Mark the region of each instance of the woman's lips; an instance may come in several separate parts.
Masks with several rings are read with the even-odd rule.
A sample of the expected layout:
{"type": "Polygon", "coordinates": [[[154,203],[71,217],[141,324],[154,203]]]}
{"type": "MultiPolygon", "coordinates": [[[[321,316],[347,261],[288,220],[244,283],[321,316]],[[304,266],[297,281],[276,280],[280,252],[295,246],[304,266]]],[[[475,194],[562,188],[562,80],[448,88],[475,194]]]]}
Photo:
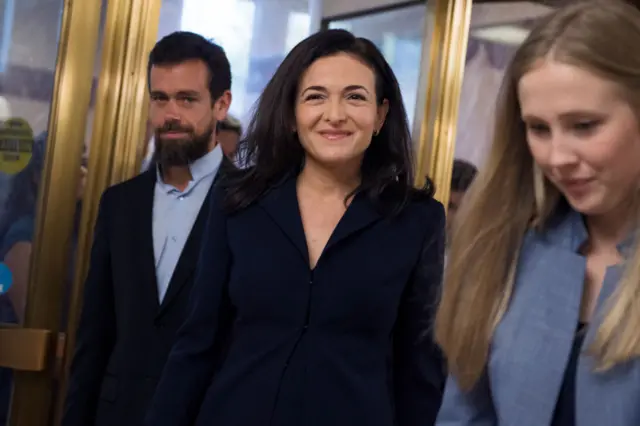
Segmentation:
{"type": "Polygon", "coordinates": [[[350,136],[353,132],[341,131],[322,131],[318,133],[326,139],[333,141],[340,140],[350,136]]]}
{"type": "Polygon", "coordinates": [[[560,183],[563,189],[572,195],[578,195],[576,196],[582,195],[588,191],[593,180],[592,177],[588,179],[569,179],[561,180],[560,183]]]}

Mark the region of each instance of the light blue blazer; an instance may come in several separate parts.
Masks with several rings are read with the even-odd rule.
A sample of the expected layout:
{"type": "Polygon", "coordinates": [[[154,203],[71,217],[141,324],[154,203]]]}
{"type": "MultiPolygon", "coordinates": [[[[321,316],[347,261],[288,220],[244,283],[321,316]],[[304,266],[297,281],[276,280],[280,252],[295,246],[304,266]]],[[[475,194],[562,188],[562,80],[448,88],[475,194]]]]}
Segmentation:
{"type": "MultiPolygon", "coordinates": [[[[552,420],[577,328],[586,264],[585,258],[577,253],[580,246],[587,238],[587,231],[579,214],[570,211],[555,226],[542,234],[532,231],[525,237],[517,270],[513,296],[508,309],[495,332],[491,346],[487,372],[471,392],[463,393],[451,376],[447,382],[443,403],[435,426],[549,426],[552,420]]],[[[579,357],[576,380],[576,426],[640,426],[640,362],[634,360],[602,373],[594,373],[594,359],[583,353],[579,357]]],[[[584,340],[584,349],[592,342],[607,300],[615,290],[622,271],[622,266],[612,266],[607,271],[594,316],[584,340]]],[[[627,256],[632,246],[632,237],[618,247],[623,255],[627,256]]]]}

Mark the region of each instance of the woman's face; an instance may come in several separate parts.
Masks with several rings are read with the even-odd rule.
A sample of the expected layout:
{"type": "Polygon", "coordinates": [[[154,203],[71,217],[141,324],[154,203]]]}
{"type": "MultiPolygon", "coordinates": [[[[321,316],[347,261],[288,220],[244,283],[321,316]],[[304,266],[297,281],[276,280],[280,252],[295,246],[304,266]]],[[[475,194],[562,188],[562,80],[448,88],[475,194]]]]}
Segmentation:
{"type": "Polygon", "coordinates": [[[546,176],[563,194],[575,210],[588,215],[608,214],[622,207],[640,188],[640,128],[635,111],[622,95],[619,86],[588,71],[574,66],[551,61],[544,61],[523,76],[518,85],[518,94],[529,147],[535,161],[546,176]]]}
{"type": "Polygon", "coordinates": [[[349,54],[338,54],[316,60],[302,76],[297,96],[295,113],[296,119],[296,130],[307,157],[307,161],[311,160],[330,166],[359,165],[372,139],[373,134],[381,128],[384,122],[388,107],[386,100],[381,106],[376,102],[375,73],[366,65],[349,54]]]}

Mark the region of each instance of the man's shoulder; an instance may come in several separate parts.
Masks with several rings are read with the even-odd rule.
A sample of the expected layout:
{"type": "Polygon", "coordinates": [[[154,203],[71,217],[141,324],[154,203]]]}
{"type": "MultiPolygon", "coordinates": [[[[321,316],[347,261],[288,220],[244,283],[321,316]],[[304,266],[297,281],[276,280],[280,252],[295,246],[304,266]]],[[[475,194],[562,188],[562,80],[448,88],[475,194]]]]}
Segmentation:
{"type": "Polygon", "coordinates": [[[154,190],[156,179],[155,170],[148,170],[134,177],[119,183],[113,185],[106,189],[103,194],[103,203],[108,202],[126,202],[126,200],[137,200],[141,197],[154,190]]]}

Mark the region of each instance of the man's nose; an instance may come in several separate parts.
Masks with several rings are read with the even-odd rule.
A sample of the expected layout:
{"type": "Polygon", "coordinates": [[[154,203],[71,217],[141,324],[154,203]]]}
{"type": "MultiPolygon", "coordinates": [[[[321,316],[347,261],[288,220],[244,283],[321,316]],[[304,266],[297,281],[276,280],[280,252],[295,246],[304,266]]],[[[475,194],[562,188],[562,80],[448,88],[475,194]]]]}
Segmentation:
{"type": "Polygon", "coordinates": [[[165,105],[164,110],[163,108],[164,118],[165,122],[170,121],[180,120],[181,116],[180,109],[174,99],[170,99],[165,105]]]}

